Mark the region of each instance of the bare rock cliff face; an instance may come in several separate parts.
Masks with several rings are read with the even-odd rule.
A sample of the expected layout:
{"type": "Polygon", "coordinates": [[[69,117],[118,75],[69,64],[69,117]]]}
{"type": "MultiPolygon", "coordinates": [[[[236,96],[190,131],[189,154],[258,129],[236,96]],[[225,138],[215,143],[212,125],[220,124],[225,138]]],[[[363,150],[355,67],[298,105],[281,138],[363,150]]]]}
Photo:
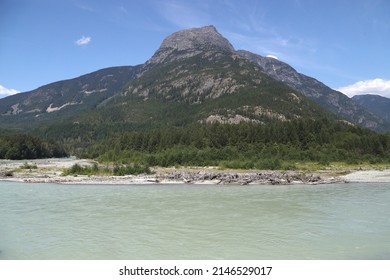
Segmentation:
{"type": "Polygon", "coordinates": [[[245,83],[237,81],[234,71],[229,70],[234,62],[234,57],[238,57],[235,53],[234,49],[230,42],[219,33],[214,26],[204,26],[206,27],[195,28],[178,31],[167,37],[162,43],[160,47],[150,59],[145,63],[143,72],[138,75],[141,81],[147,80],[152,82],[141,82],[135,81],[128,86],[125,91],[125,95],[136,95],[147,99],[152,96],[159,96],[167,100],[177,101],[179,100],[191,103],[197,103],[201,102],[205,99],[212,99],[217,98],[225,94],[231,94],[236,92],[241,88],[245,86],[245,83]]]}
{"type": "Polygon", "coordinates": [[[234,49],[230,42],[219,33],[214,26],[207,26],[205,27],[189,29],[176,32],[166,38],[162,43],[160,47],[152,57],[146,63],[146,65],[154,64],[191,57],[206,51],[215,49],[224,50],[228,52],[234,52],[234,49]]]}

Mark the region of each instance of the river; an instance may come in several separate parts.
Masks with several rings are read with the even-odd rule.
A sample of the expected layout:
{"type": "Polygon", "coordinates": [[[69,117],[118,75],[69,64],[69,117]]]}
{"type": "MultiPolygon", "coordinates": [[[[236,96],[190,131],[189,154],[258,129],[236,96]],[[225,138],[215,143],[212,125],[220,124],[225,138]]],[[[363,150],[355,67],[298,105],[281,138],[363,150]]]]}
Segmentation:
{"type": "Polygon", "coordinates": [[[390,259],[390,184],[380,183],[358,183],[340,184],[272,186],[268,185],[232,186],[206,185],[81,185],[37,184],[0,181],[0,259],[218,259],[390,259]]]}

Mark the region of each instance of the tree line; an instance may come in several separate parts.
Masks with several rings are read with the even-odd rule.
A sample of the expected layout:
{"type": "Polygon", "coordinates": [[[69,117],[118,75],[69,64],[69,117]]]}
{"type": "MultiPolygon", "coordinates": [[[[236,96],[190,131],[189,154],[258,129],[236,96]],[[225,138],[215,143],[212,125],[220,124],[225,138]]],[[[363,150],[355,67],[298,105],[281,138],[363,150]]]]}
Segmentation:
{"type": "Polygon", "coordinates": [[[0,136],[0,159],[12,159],[10,160],[27,159],[48,158],[55,157],[63,157],[68,156],[66,152],[61,146],[56,143],[42,140],[39,138],[33,136],[21,134],[13,135],[0,136]]]}
{"type": "MultiPolygon", "coordinates": [[[[325,165],[337,161],[356,164],[360,162],[378,163],[383,162],[390,163],[390,134],[381,134],[340,121],[330,120],[325,118],[320,120],[304,119],[298,119],[286,122],[275,121],[265,125],[252,123],[228,124],[203,124],[197,123],[185,126],[171,126],[133,131],[109,133],[103,138],[97,138],[92,135],[87,143],[72,142],[71,152],[79,157],[96,159],[101,162],[112,162],[118,164],[118,168],[122,166],[147,170],[149,166],[206,166],[210,165],[234,168],[283,169],[294,168],[295,161],[316,162],[325,165]]],[[[16,135],[0,136],[0,159],[28,159],[54,157],[62,157],[68,154],[60,143],[63,139],[44,140],[34,136],[18,134],[16,135]]]]}
{"type": "Polygon", "coordinates": [[[81,151],[78,156],[97,159],[104,162],[118,162],[123,164],[138,163],[150,166],[195,165],[193,166],[219,165],[235,168],[265,168],[269,169],[290,168],[284,164],[288,161],[311,161],[326,164],[335,161],[343,161],[349,163],[357,163],[361,161],[372,162],[390,162],[390,136],[376,133],[367,129],[360,128],[347,123],[331,121],[327,119],[317,120],[299,119],[288,122],[275,122],[265,125],[249,123],[241,123],[236,125],[220,124],[194,124],[183,127],[170,127],[118,134],[112,136],[108,139],[96,143],[81,151]]]}

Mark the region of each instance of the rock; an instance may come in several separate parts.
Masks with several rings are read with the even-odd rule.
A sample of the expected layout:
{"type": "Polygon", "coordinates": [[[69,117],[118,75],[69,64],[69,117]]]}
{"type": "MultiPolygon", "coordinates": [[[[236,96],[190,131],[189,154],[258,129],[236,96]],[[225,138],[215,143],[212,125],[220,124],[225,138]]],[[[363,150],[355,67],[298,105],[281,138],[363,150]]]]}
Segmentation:
{"type": "Polygon", "coordinates": [[[194,56],[201,53],[206,50],[213,49],[218,49],[230,52],[234,52],[234,49],[230,42],[219,33],[214,26],[204,26],[206,27],[187,29],[176,32],[164,39],[160,47],[150,59],[146,63],[147,65],[165,62],[168,60],[177,60],[194,56]]]}

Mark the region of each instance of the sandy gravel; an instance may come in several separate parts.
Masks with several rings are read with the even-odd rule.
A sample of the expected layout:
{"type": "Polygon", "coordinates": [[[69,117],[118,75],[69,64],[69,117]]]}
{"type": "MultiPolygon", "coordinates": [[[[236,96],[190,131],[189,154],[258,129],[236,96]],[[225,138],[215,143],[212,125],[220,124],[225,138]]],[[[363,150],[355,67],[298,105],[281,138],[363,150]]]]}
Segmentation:
{"type": "Polygon", "coordinates": [[[376,170],[355,171],[341,177],[348,182],[379,182],[390,183],[390,169],[385,169],[387,170],[380,170],[382,171],[376,170]]]}
{"type": "Polygon", "coordinates": [[[32,176],[31,177],[42,175],[60,175],[65,168],[70,168],[72,165],[77,164],[84,166],[93,164],[93,162],[89,160],[83,159],[77,159],[72,157],[70,158],[54,158],[46,159],[24,160],[0,160],[0,175],[4,175],[8,171],[14,171],[14,177],[32,176]],[[38,168],[36,169],[23,169],[22,166],[26,165],[35,166],[38,168]]]}
{"type": "Polygon", "coordinates": [[[226,170],[222,171],[212,167],[206,168],[183,168],[179,169],[169,168],[157,168],[154,175],[124,176],[62,176],[63,169],[72,167],[75,163],[83,166],[92,165],[93,161],[85,159],[67,158],[60,159],[17,160],[0,160],[0,180],[7,180],[38,183],[87,184],[140,184],[171,183],[216,184],[220,183],[225,184],[226,180],[221,181],[221,176],[236,178],[229,182],[235,184],[255,184],[259,183],[272,184],[284,184],[297,183],[314,184],[344,182],[390,182],[390,169],[381,171],[376,170],[354,171],[346,175],[340,176],[340,172],[348,172],[339,170],[335,171],[326,171],[310,173],[301,171],[248,171],[226,170]],[[261,174],[265,178],[262,182],[256,181],[251,181],[255,174],[261,174]],[[21,167],[27,164],[36,168],[31,169],[25,169],[21,167]],[[212,179],[214,174],[218,174],[218,179],[212,179]],[[291,181],[287,178],[299,178],[295,181],[291,181]],[[241,181],[249,178],[249,181],[241,181]]]}
{"type": "Polygon", "coordinates": [[[22,160],[0,160],[0,179],[4,180],[19,181],[35,183],[53,183],[76,184],[124,184],[148,182],[149,178],[144,177],[142,178],[136,178],[136,176],[85,176],[81,175],[75,176],[62,176],[64,169],[72,167],[74,164],[78,164],[82,166],[91,166],[94,162],[88,159],[66,158],[52,158],[50,159],[22,160]],[[38,167],[35,169],[26,169],[20,168],[25,164],[38,167]],[[12,171],[12,176],[6,176],[10,171],[12,171]]]}

